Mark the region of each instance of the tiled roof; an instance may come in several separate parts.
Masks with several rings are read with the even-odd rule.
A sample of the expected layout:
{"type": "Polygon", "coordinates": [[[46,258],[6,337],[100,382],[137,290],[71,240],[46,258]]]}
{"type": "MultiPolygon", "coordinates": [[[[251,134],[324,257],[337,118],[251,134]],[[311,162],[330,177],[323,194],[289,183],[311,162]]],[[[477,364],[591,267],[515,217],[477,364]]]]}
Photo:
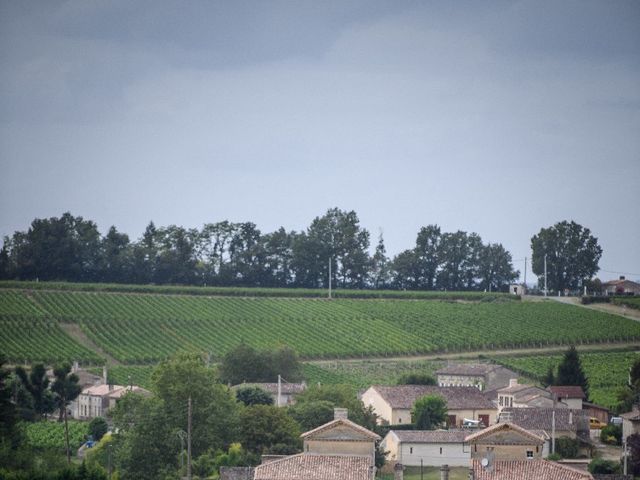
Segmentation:
{"type": "Polygon", "coordinates": [[[475,459],[472,466],[475,480],[592,480],[593,478],[589,473],[542,459],[506,461],[495,461],[486,468],[481,465],[480,460],[475,459]]]}
{"type": "Polygon", "coordinates": [[[631,412],[627,412],[620,415],[620,417],[627,420],[634,421],[640,421],[640,412],[639,410],[634,408],[631,412]]]}
{"type": "Polygon", "coordinates": [[[564,408],[516,408],[509,407],[502,410],[506,415],[501,414],[501,418],[510,418],[509,422],[528,430],[543,430],[550,432],[552,428],[552,412],[555,410],[556,431],[575,431],[579,430],[578,426],[588,429],[588,413],[583,410],[564,408]]]}
{"type": "Polygon", "coordinates": [[[581,386],[548,386],[549,391],[557,395],[559,399],[567,398],[572,399],[587,399],[581,386]]]}
{"type": "Polygon", "coordinates": [[[625,284],[627,284],[632,287],[640,287],[640,284],[636,282],[630,280],[624,279],[616,279],[618,280],[613,280],[605,282],[601,285],[604,287],[609,286],[614,286],[625,284]]]}
{"type": "MultiPolygon", "coordinates": [[[[235,390],[247,387],[257,387],[271,394],[277,395],[278,391],[278,383],[243,383],[232,387],[235,390]]],[[[285,395],[289,395],[298,394],[302,393],[307,387],[305,383],[286,383],[282,382],[281,385],[281,393],[285,395]]]]}
{"type": "Polygon", "coordinates": [[[427,430],[391,430],[400,442],[409,443],[464,443],[465,437],[469,434],[469,430],[435,430],[431,431],[427,430]]]}
{"type": "Polygon", "coordinates": [[[119,390],[126,388],[120,385],[112,385],[102,384],[98,385],[89,387],[83,389],[81,393],[85,395],[99,396],[103,396],[112,394],[119,390]]]}
{"type": "Polygon", "coordinates": [[[256,467],[254,476],[254,480],[373,480],[375,471],[371,464],[371,458],[367,456],[325,455],[305,454],[303,453],[267,463],[256,467]]]}
{"type": "Polygon", "coordinates": [[[416,400],[426,395],[438,395],[446,399],[448,410],[465,409],[496,409],[495,405],[479,390],[475,387],[447,387],[416,385],[400,385],[396,386],[372,386],[380,395],[392,408],[399,409],[411,409],[416,400]]]}
{"type": "Polygon", "coordinates": [[[492,364],[476,364],[459,363],[448,365],[436,371],[436,375],[453,375],[476,376],[484,375],[496,369],[499,366],[492,364]]]}
{"type": "Polygon", "coordinates": [[[467,442],[475,442],[498,433],[515,432],[538,444],[543,444],[546,439],[515,424],[509,423],[499,423],[467,436],[465,440],[467,442]]]}
{"type": "Polygon", "coordinates": [[[127,393],[132,392],[144,395],[151,394],[148,390],[138,386],[126,386],[128,387],[123,387],[113,391],[108,394],[109,398],[119,399],[120,398],[127,393]]]}
{"type": "Polygon", "coordinates": [[[306,432],[301,435],[301,438],[306,438],[323,431],[325,431],[336,427],[342,425],[346,426],[362,434],[375,440],[380,440],[381,437],[377,434],[347,419],[343,419],[339,418],[318,427],[312,430],[306,432]]]}

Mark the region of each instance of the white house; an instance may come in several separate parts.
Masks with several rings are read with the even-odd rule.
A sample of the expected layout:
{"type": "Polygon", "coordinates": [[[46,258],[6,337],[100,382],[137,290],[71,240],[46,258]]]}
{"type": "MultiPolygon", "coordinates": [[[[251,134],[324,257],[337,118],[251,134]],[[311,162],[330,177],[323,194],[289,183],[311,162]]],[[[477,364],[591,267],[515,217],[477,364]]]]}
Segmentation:
{"type": "Polygon", "coordinates": [[[463,430],[442,430],[428,431],[406,430],[390,430],[381,443],[382,449],[388,451],[387,460],[391,463],[399,463],[406,466],[440,466],[444,465],[455,466],[468,466],[471,458],[469,449],[465,442],[465,438],[470,432],[463,430]]]}

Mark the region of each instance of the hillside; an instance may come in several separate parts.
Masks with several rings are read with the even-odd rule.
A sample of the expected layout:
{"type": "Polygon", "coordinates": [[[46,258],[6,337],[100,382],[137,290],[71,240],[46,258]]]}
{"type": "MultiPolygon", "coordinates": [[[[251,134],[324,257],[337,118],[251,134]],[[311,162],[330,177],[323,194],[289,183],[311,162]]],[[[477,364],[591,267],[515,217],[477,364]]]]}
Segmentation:
{"type": "Polygon", "coordinates": [[[88,363],[101,363],[99,352],[93,352],[66,334],[61,325],[76,325],[98,349],[124,364],[154,363],[178,352],[210,353],[214,360],[242,342],[262,349],[288,344],[304,358],[337,358],[401,356],[424,353],[564,344],[627,341],[640,338],[640,324],[617,316],[555,302],[496,301],[496,296],[469,298],[464,301],[379,299],[334,299],[215,296],[91,291],[73,291],[68,283],[64,290],[0,288],[0,349],[13,362],[42,360],[49,362],[75,359],[88,363]]]}

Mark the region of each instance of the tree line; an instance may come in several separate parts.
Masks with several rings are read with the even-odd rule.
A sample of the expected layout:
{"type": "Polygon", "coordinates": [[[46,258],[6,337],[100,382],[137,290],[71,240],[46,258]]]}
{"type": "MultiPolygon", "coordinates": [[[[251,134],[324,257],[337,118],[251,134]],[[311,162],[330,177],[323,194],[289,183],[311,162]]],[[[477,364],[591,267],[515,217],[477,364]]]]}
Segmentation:
{"type": "Polygon", "coordinates": [[[382,233],[371,255],[369,251],[371,235],[360,223],[356,212],[333,208],[317,218],[303,231],[288,231],[283,227],[268,233],[261,232],[254,223],[224,221],[206,224],[200,229],[189,229],[174,225],[159,228],[151,221],[137,242],[113,226],[102,236],[95,222],[65,212],[60,218],[35,219],[27,231],[18,231],[4,239],[0,255],[0,279],[57,281],[226,286],[327,288],[331,269],[331,283],[336,288],[355,289],[478,290],[501,291],[520,274],[513,269],[511,254],[500,244],[483,242],[478,234],[461,231],[444,233],[438,225],[429,225],[419,229],[414,246],[391,258],[387,255],[382,233]]]}

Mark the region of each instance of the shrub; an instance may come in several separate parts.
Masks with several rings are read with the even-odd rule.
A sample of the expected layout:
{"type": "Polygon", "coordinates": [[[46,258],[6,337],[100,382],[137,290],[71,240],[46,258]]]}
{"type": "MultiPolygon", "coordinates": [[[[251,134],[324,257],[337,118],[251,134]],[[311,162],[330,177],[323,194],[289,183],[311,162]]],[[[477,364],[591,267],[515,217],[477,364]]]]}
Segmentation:
{"type": "Polygon", "coordinates": [[[103,436],[107,433],[108,429],[108,425],[104,418],[100,417],[94,417],[89,424],[89,435],[91,435],[96,442],[101,440],[103,436]]]}
{"type": "Polygon", "coordinates": [[[600,434],[600,438],[603,443],[605,443],[617,445],[621,445],[622,441],[622,425],[608,425],[602,429],[600,434]]]}
{"type": "Polygon", "coordinates": [[[589,472],[593,474],[615,474],[621,472],[621,466],[619,462],[612,461],[606,460],[599,458],[595,458],[589,463],[588,468],[589,472]]]}
{"type": "Polygon", "coordinates": [[[578,457],[579,447],[579,439],[572,439],[568,437],[560,437],[555,441],[556,453],[558,454],[563,458],[567,458],[572,459],[578,457]]]}

